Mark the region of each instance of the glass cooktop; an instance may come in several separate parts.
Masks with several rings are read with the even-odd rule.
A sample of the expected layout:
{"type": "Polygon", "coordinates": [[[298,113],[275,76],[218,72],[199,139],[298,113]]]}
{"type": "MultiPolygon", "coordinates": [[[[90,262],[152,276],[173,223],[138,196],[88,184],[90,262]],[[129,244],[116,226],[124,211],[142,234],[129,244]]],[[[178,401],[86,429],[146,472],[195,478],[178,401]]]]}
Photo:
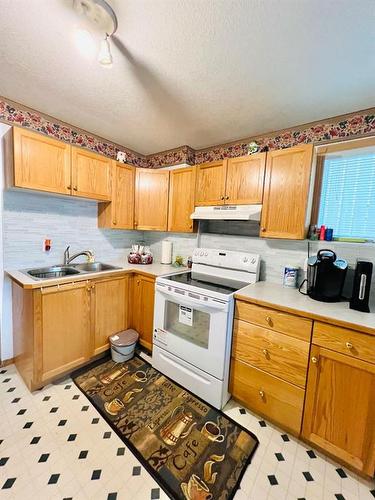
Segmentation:
{"type": "Polygon", "coordinates": [[[249,283],[240,283],[229,280],[224,278],[210,277],[206,275],[195,273],[189,271],[184,273],[167,276],[165,276],[162,278],[184,285],[188,285],[203,289],[220,293],[228,295],[242,288],[249,283]]]}

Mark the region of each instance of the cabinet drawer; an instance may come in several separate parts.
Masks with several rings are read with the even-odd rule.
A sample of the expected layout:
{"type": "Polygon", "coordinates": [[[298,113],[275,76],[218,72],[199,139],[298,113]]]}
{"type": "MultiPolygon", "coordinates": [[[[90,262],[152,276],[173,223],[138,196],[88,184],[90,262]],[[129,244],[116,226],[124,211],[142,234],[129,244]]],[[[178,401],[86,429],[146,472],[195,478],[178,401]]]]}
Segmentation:
{"type": "Polygon", "coordinates": [[[306,383],[306,378],[309,350],[309,343],[286,335],[281,333],[272,331],[240,320],[235,320],[234,327],[234,334],[232,352],[232,356],[237,359],[248,363],[280,378],[294,384],[304,388],[306,383]]]}
{"type": "Polygon", "coordinates": [[[369,335],[352,330],[323,323],[319,322],[315,322],[313,332],[313,343],[320,346],[372,363],[375,363],[375,336],[369,335]]]}
{"type": "Polygon", "coordinates": [[[257,305],[237,300],[236,299],[235,314],[236,319],[247,321],[268,329],[281,332],[294,337],[310,342],[312,326],[312,321],[308,319],[300,317],[287,313],[257,305]]]}
{"type": "Polygon", "coordinates": [[[238,400],[251,410],[256,412],[296,434],[300,434],[304,397],[304,390],[281,380],[264,372],[232,358],[230,388],[233,397],[238,400]]]}

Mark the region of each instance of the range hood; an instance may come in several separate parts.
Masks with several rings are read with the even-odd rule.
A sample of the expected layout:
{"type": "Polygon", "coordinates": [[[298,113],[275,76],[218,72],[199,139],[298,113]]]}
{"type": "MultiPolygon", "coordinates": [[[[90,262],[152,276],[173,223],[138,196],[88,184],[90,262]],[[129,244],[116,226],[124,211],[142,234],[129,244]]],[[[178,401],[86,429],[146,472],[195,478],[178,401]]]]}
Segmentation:
{"type": "Polygon", "coordinates": [[[195,207],[193,214],[189,217],[196,220],[243,220],[260,221],[262,205],[260,204],[254,204],[252,205],[232,205],[210,206],[195,207]]]}

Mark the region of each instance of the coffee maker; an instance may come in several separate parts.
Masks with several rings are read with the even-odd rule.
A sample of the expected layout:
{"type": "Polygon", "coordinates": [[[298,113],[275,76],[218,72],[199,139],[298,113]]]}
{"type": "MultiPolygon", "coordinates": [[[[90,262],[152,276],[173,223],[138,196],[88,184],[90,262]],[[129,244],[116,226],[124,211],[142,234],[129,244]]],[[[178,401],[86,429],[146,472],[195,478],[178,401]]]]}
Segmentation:
{"type": "Polygon", "coordinates": [[[316,255],[309,258],[307,262],[307,293],[312,299],[325,302],[336,302],[340,301],[348,266],[347,262],[342,259],[338,259],[334,251],[327,249],[320,249],[316,255]]]}

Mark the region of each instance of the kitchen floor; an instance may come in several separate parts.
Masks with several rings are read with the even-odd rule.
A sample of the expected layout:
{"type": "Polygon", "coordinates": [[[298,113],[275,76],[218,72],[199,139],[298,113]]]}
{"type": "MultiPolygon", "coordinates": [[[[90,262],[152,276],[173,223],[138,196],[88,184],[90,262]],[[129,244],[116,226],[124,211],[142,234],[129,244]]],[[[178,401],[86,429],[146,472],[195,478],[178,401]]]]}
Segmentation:
{"type": "MultiPolygon", "coordinates": [[[[54,499],[153,500],[169,498],[162,490],[69,378],[31,394],[24,384],[15,367],[11,365],[0,369],[0,499],[54,499]]],[[[260,444],[235,496],[235,500],[292,499],[305,499],[370,500],[375,498],[375,483],[366,482],[240,406],[231,400],[225,410],[227,414],[258,436],[260,444]]]]}

